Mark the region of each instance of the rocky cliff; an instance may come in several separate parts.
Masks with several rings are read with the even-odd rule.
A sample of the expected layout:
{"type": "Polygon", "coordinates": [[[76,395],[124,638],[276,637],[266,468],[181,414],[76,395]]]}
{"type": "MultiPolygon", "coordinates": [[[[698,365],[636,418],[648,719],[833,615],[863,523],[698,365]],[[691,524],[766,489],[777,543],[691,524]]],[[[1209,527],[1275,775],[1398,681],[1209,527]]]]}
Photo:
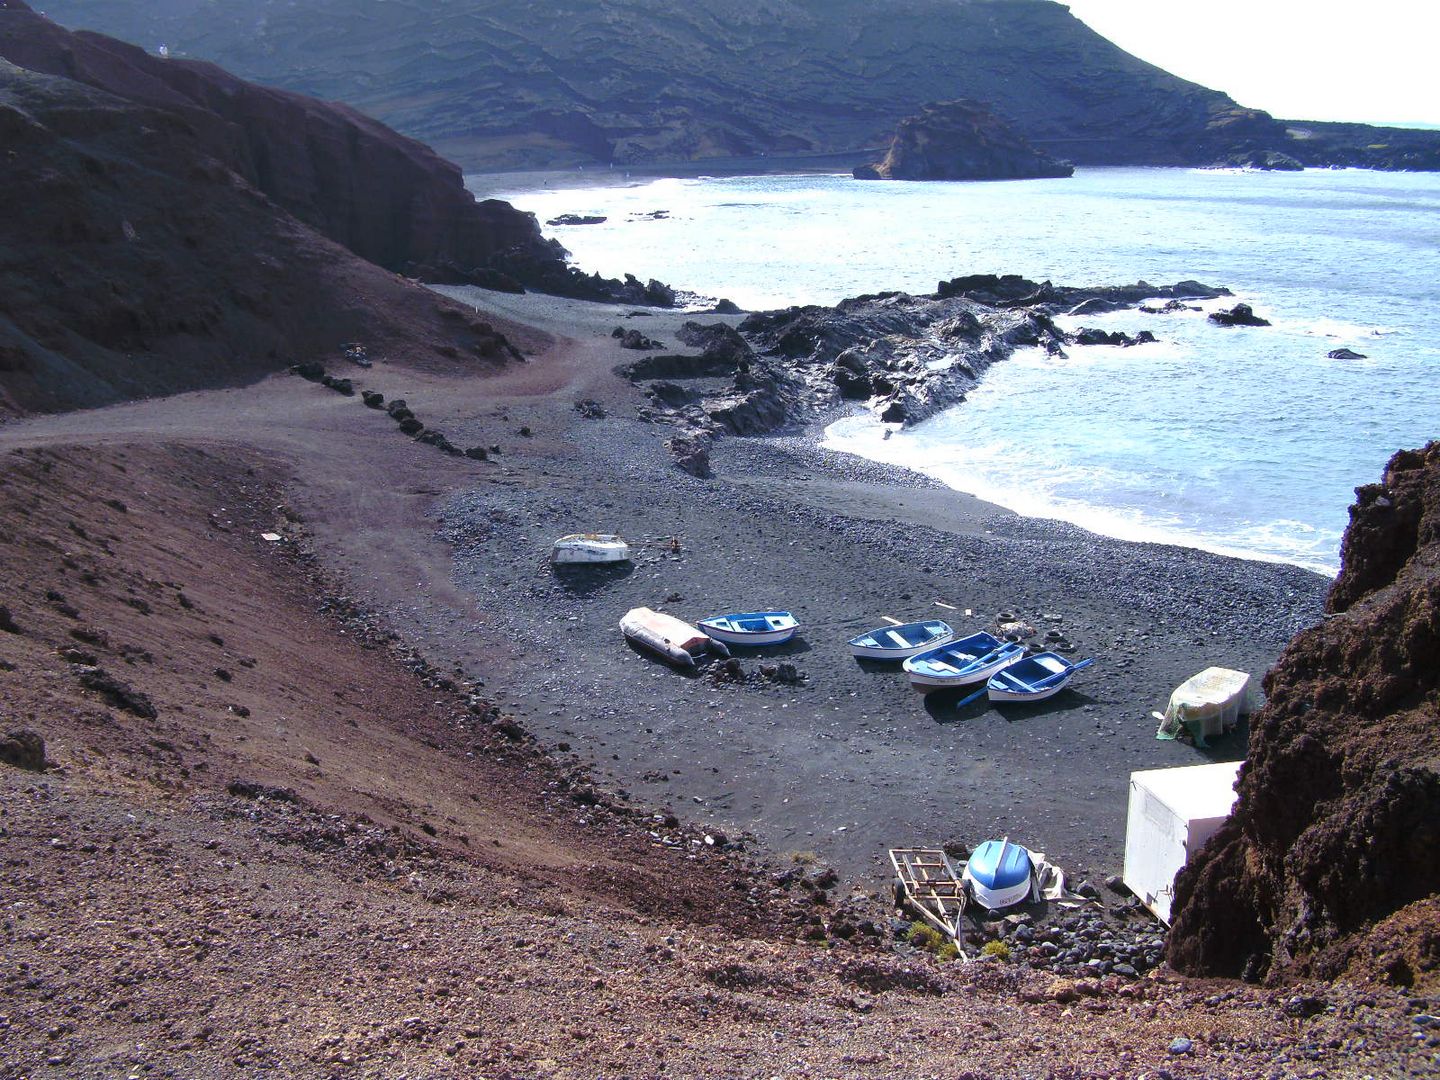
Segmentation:
{"type": "Polygon", "coordinates": [[[140,105],[173,113],[194,136],[195,145],[296,218],[365,259],[392,270],[435,280],[469,280],[477,268],[563,264],[559,247],[542,239],[535,219],[498,200],[477,203],[463,186],[459,170],[424,146],[347,107],[248,83],[211,64],[157,58],[134,46],[93,33],[72,33],[13,1],[0,10],[0,55],[24,68],[73,80],[140,105]]]}
{"type": "Polygon", "coordinates": [[[970,100],[927,104],[918,115],[902,120],[884,159],[877,164],[857,166],[853,173],[856,179],[931,180],[999,180],[1066,177],[1073,175],[1073,166],[1058,161],[1034,148],[982,104],[970,100]]]}
{"type": "Polygon", "coordinates": [[[1395,454],[1379,483],[1359,488],[1342,550],[1342,570],[1329,595],[1327,620],[1297,637],[1265,680],[1269,703],[1253,720],[1248,759],[1238,783],[1239,798],[1228,822],[1178,878],[1169,959],[1181,971],[1194,974],[1332,977],[1345,970],[1431,990],[1440,984],[1440,863],[1434,855],[1440,848],[1440,442],[1395,454]]]}
{"type": "MultiPolygon", "coordinates": [[[[62,409],[249,380],[303,358],[338,358],[345,343],[362,342],[374,357],[400,351],[415,363],[498,362],[513,354],[504,338],[464,309],[357,256],[292,216],[230,166],[220,137],[242,138],[242,131],[204,123],[198,111],[128,100],[76,80],[32,71],[0,59],[0,178],[7,211],[0,215],[0,412],[62,409]]],[[[24,39],[16,24],[42,22],[10,1],[0,12],[0,39],[8,49],[24,39]]],[[[74,64],[103,63],[106,54],[79,49],[66,53],[74,64]]]]}
{"type": "Polygon", "coordinates": [[[196,0],[47,0],[47,11],[64,24],[102,30],[155,49],[216,61],[246,77],[348,103],[472,166],[497,168],[582,163],[624,164],[851,152],[883,146],[898,120],[926,102],[967,98],[987,103],[1026,139],[1057,157],[1083,164],[1209,164],[1239,149],[1286,142],[1285,128],[1266,115],[1142,62],[1091,31],[1062,5],[1042,0],[717,0],[700,6],[667,0],[545,0],[519,5],[502,0],[369,2],[264,0],[231,6],[196,0]]]}

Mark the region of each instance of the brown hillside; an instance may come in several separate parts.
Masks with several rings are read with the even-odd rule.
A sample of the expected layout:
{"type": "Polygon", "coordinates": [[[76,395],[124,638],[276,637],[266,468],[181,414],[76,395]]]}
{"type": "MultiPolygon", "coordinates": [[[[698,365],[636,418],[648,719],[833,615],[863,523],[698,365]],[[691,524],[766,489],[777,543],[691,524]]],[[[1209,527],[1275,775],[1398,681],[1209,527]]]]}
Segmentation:
{"type": "Polygon", "coordinates": [[[1434,898],[1440,891],[1440,776],[1440,442],[1397,454],[1379,483],[1358,489],[1342,551],[1342,570],[1327,600],[1331,617],[1293,642],[1267,679],[1268,704],[1252,725],[1250,756],[1238,783],[1239,799],[1228,823],[1176,882],[1176,919],[1168,954],[1177,969],[1196,974],[1334,975],[1352,962],[1403,985],[1440,986],[1440,940],[1434,932],[1434,898]]]}

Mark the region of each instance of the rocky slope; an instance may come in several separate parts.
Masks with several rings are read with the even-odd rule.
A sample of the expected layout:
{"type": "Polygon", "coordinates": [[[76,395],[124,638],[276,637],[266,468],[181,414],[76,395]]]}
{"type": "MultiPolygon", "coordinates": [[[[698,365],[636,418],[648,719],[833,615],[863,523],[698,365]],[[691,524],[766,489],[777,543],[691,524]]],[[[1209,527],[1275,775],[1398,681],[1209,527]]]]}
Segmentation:
{"type": "Polygon", "coordinates": [[[161,59],[131,45],[92,32],[72,33],[32,11],[20,0],[11,0],[0,8],[0,56],[25,69],[66,78],[142,106],[174,114],[193,139],[192,155],[205,154],[308,227],[380,267],[429,281],[470,283],[515,291],[525,286],[570,296],[665,304],[672,298],[663,286],[585,276],[567,267],[559,243],[544,239],[534,218],[497,199],[477,202],[464,187],[459,169],[427,147],[350,108],[247,82],[210,63],[161,59]]]}
{"type": "Polygon", "coordinates": [[[1283,977],[1305,972],[1330,978],[1347,967],[1403,985],[1434,989],[1440,982],[1440,942],[1435,916],[1440,873],[1440,702],[1440,442],[1393,456],[1380,483],[1359,488],[1342,550],[1342,570],[1328,598],[1328,620],[1296,638],[1266,680],[1269,703],[1253,721],[1249,757],[1238,784],[1239,798],[1230,820],[1176,881],[1176,920],[1168,949],[1172,964],[1189,973],[1283,977]]]}
{"type": "Polygon", "coordinates": [[[0,216],[0,399],[10,410],[61,409],[249,380],[304,357],[339,357],[343,344],[361,342],[377,358],[403,348],[421,362],[448,365],[463,357],[484,364],[499,363],[513,353],[505,339],[469,311],[375,266],[296,221],[212,155],[183,114],[116,98],[75,81],[31,72],[0,59],[0,123],[7,151],[0,159],[0,182],[14,211],[0,216]]]}
{"type": "Polygon", "coordinates": [[[969,98],[987,103],[1027,139],[1052,155],[1083,164],[1206,164],[1245,146],[1286,142],[1284,128],[1264,113],[1243,109],[1225,95],[1176,78],[1118,49],[1050,0],[894,0],[880,5],[854,0],[720,0],[700,7],[666,0],[599,0],[581,5],[549,0],[536,4],[416,0],[357,8],[347,0],[218,6],[205,0],[51,0],[46,11],[66,25],[97,29],[174,54],[212,59],[243,76],[348,103],[438,148],[469,167],[514,167],[587,163],[623,164],[848,152],[883,146],[898,119],[929,101],[969,98]]]}
{"type": "Polygon", "coordinates": [[[857,166],[853,173],[856,179],[933,180],[998,180],[1067,177],[1073,175],[1073,167],[1035,149],[981,104],[970,100],[927,104],[918,115],[902,120],[884,159],[876,164],[857,166]]]}

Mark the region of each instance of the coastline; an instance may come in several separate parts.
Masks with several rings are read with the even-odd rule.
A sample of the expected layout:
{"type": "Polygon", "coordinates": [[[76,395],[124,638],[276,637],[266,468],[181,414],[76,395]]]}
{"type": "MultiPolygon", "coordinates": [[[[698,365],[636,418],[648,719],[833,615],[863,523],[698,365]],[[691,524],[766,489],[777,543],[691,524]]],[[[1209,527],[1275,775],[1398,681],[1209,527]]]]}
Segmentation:
{"type": "MultiPolygon", "coordinates": [[[[815,429],[798,436],[721,440],[712,455],[716,479],[698,480],[674,469],[663,443],[674,429],[635,418],[641,394],[609,369],[629,358],[608,335],[624,311],[537,296],[476,294],[481,309],[567,337],[586,360],[559,392],[510,398],[495,408],[533,434],[503,460],[508,477],[448,498],[435,512],[439,534],[453,547],[455,584],[487,614],[468,643],[516,716],[543,741],[597,763],[602,784],[723,831],[751,831],[779,857],[819,858],[865,889],[887,878],[886,848],[1008,836],[1054,857],[1072,874],[1095,879],[1120,869],[1129,772],[1244,756],[1244,727],[1205,750],[1155,740],[1152,716],[1179,682],[1210,665],[1238,667],[1260,677],[1295,632],[1319,619],[1327,579],[1296,567],[1234,559],[1190,549],[1113,540],[1059,522],[1025,518],[912,473],[818,448],[815,429]],[[891,618],[944,617],[962,633],[991,627],[1001,611],[1017,613],[1043,635],[1058,628],[1095,666],[1065,694],[1027,710],[955,706],[955,696],[921,699],[897,670],[855,662],[845,639],[891,618]],[[665,608],[691,621],[722,611],[774,606],[795,611],[804,628],[796,642],[741,659],[741,683],[679,674],[625,648],[614,625],[626,609],[641,605],[665,608]],[[566,532],[619,531],[636,549],[632,568],[576,583],[559,579],[544,562],[549,540],[566,532]],[[760,668],[780,659],[796,664],[804,683],[787,687],[765,679],[760,668]],[[582,395],[601,401],[607,417],[585,421],[573,407],[582,395]],[[530,662],[535,655],[563,655],[562,671],[530,662]]],[[[643,330],[668,341],[686,313],[649,312],[643,330]]]]}

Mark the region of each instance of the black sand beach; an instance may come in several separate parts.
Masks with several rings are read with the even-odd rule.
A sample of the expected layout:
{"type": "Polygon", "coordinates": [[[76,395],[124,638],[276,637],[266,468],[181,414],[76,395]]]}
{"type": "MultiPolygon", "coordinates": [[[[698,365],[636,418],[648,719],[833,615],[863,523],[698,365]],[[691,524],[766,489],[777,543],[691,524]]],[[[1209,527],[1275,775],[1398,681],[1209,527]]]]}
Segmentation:
{"type": "Polygon", "coordinates": [[[458,638],[504,704],[541,739],[593,762],[602,784],[726,832],[752,831],[777,854],[831,863],[867,890],[888,876],[887,848],[1008,836],[1057,860],[1078,878],[1116,873],[1121,866],[1129,772],[1243,756],[1244,728],[1205,749],[1155,740],[1152,715],[1178,682],[1212,664],[1261,674],[1298,629],[1317,621],[1327,579],[1296,568],[1108,539],[1062,523],[1026,519],[911,474],[816,448],[817,431],[799,437],[722,440],[712,456],[716,477],[700,481],[675,469],[663,444],[674,429],[635,419],[640,394],[607,369],[629,358],[609,340],[609,328],[622,322],[669,341],[684,315],[663,313],[627,322],[621,309],[468,290],[479,309],[573,337],[578,361],[569,384],[542,395],[514,396],[471,422],[476,436],[499,425],[532,435],[510,440],[489,481],[444,502],[436,526],[453,547],[456,582],[484,614],[458,638]],[[1065,638],[1096,664],[1063,693],[1035,707],[955,707],[957,693],[921,698],[895,667],[855,661],[844,644],[852,635],[892,619],[946,618],[960,633],[993,628],[1001,611],[1065,638]],[[626,609],[657,606],[691,621],[721,612],[775,607],[793,610],[804,628],[796,641],[740,657],[745,681],[677,672],[627,647],[615,624],[626,609]],[[562,577],[546,562],[551,541],[574,531],[619,531],[636,549],[632,567],[562,577]],[[760,672],[779,659],[795,664],[803,684],[779,685],[760,672]],[[582,420],[573,405],[580,396],[602,400],[607,416],[582,420]]]}

